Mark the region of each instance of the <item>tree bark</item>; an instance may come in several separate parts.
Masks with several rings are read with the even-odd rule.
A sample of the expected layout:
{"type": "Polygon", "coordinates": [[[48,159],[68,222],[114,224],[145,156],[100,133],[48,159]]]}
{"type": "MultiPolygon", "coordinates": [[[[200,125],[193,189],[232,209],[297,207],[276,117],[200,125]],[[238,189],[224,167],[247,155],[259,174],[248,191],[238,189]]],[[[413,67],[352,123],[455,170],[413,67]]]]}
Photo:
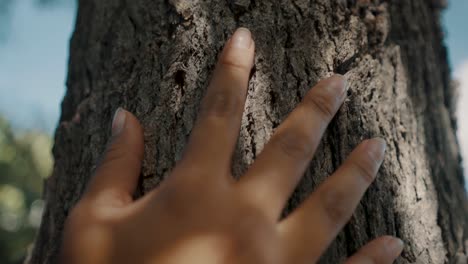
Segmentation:
{"type": "Polygon", "coordinates": [[[330,126],[308,170],[285,209],[285,214],[291,211],[319,184],[340,165],[353,148],[362,140],[374,136],[382,136],[388,143],[386,158],[376,181],[367,192],[351,220],[322,258],[320,263],[339,263],[372,238],[385,234],[397,235],[406,242],[405,250],[396,263],[467,263],[468,241],[468,204],[466,196],[454,115],[456,90],[450,81],[450,75],[440,22],[440,13],[444,3],[438,0],[264,0],[233,0],[219,1],[185,0],[154,1],[148,0],[80,0],[75,32],[72,37],[67,92],[62,105],[62,116],[56,132],[54,154],[56,161],[53,175],[47,180],[45,196],[47,205],[32,257],[31,263],[56,263],[65,218],[82,193],[94,167],[109,138],[112,112],[121,106],[136,114],[145,128],[145,158],[137,197],[156,187],[167,176],[180,156],[194,122],[199,105],[218,55],[224,43],[237,26],[246,26],[253,32],[256,45],[255,65],[249,87],[240,136],[234,160],[233,172],[238,178],[254,160],[279,124],[301,99],[307,90],[320,79],[335,73],[345,74],[351,83],[348,98],[330,126]]]}

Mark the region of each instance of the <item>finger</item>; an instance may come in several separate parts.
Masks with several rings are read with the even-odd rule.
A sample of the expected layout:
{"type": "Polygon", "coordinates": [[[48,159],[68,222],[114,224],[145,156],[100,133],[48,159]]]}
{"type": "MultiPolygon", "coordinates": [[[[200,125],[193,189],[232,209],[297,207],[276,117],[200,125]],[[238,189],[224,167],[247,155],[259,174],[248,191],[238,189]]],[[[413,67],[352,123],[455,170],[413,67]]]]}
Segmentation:
{"type": "MultiPolygon", "coordinates": [[[[238,136],[248,84],[250,71],[253,65],[254,45],[249,29],[239,27],[225,46],[219,59],[204,99],[203,99],[197,121],[191,133],[190,139],[179,166],[187,165],[191,167],[195,164],[199,168],[203,168],[204,172],[208,169],[222,170],[227,172],[230,171],[230,164],[231,158],[238,136]]],[[[194,168],[189,168],[192,173],[194,168]]]]}
{"type": "Polygon", "coordinates": [[[124,205],[130,203],[137,184],[141,169],[141,163],[143,158],[144,148],[143,130],[138,120],[132,114],[119,107],[114,115],[112,126],[112,136],[105,152],[102,160],[96,169],[95,173],[88,186],[85,196],[102,202],[109,205],[124,205]]]}
{"type": "Polygon", "coordinates": [[[403,250],[403,241],[398,238],[390,236],[384,236],[375,239],[363,247],[355,254],[346,261],[345,264],[389,264],[396,260],[403,250]]]}
{"type": "Polygon", "coordinates": [[[401,253],[404,245],[401,239],[389,236],[384,236],[374,240],[367,244],[356,253],[352,257],[347,260],[345,264],[392,264],[401,253]]]}
{"type": "Polygon", "coordinates": [[[366,140],[356,148],[342,166],[330,177],[322,184],[317,189],[303,204],[288,217],[278,224],[279,229],[287,244],[293,244],[297,246],[291,248],[291,253],[295,257],[312,261],[317,260],[349,219],[365,191],[374,179],[380,165],[383,159],[385,148],[385,143],[382,139],[376,138],[370,140],[366,140]],[[308,226],[313,226],[321,228],[303,228],[308,226]]]}
{"type": "Polygon", "coordinates": [[[254,195],[253,200],[259,203],[259,207],[264,209],[266,214],[277,219],[287,199],[294,189],[303,174],[315,151],[327,126],[343,102],[346,95],[346,79],[340,75],[335,75],[327,79],[321,81],[307,93],[302,101],[279,127],[245,176],[239,183],[241,190],[246,195],[254,195]]]}

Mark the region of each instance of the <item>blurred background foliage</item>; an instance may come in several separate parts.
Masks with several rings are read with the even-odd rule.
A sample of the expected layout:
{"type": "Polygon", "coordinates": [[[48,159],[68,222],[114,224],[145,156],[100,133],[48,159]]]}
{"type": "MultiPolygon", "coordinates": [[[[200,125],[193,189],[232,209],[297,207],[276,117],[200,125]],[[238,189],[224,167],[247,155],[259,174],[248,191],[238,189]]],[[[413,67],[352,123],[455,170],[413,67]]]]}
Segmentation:
{"type": "MultiPolygon", "coordinates": [[[[16,264],[23,263],[28,252],[32,247],[41,220],[44,203],[42,196],[44,181],[51,173],[53,165],[52,151],[52,128],[48,125],[40,125],[44,123],[53,124],[57,120],[45,122],[40,120],[50,119],[31,105],[27,107],[33,120],[37,121],[31,126],[15,123],[15,117],[0,111],[0,264],[16,264]]],[[[63,7],[71,7],[67,13],[71,21],[74,15],[76,0],[0,0],[0,61],[5,60],[11,46],[20,46],[24,49],[24,41],[30,39],[18,38],[18,26],[27,26],[37,18],[45,19],[49,18],[63,7]],[[31,13],[26,13],[29,7],[37,11],[31,19],[31,13]],[[24,16],[19,15],[22,11],[24,16]]],[[[0,82],[5,87],[0,88],[9,92],[0,95],[1,98],[14,101],[19,91],[17,86],[23,85],[17,80],[10,85],[0,82]]],[[[39,87],[31,87],[30,93],[32,97],[38,97],[38,93],[43,93],[47,92],[40,81],[36,80],[32,83],[39,87]]],[[[56,33],[50,28],[39,28],[42,33],[41,38],[48,38],[56,33]]],[[[55,70],[49,75],[56,76],[56,82],[63,88],[63,74],[55,70]]],[[[24,66],[10,69],[22,69],[24,78],[34,78],[27,72],[23,61],[19,60],[24,66]]],[[[52,55],[49,61],[41,61],[44,68],[55,69],[51,65],[52,55]]],[[[12,74],[6,70],[0,77],[8,79],[12,74]]],[[[68,40],[64,38],[60,42],[65,47],[68,40]]],[[[32,39],[38,45],[41,39],[32,39]]],[[[31,38],[38,37],[31,32],[31,38]]],[[[26,106],[17,104],[20,109],[26,106]]],[[[68,58],[60,57],[64,62],[68,58]]],[[[30,56],[31,64],[34,57],[30,56]]],[[[19,112],[19,108],[13,112],[19,112]]],[[[29,51],[23,50],[27,54],[29,51]]]]}
{"type": "Polygon", "coordinates": [[[42,215],[43,203],[41,196],[44,179],[50,175],[53,162],[51,153],[52,141],[50,136],[39,131],[14,131],[5,118],[0,117],[0,262],[5,264],[12,263],[21,263],[27,251],[31,246],[42,215]]]}

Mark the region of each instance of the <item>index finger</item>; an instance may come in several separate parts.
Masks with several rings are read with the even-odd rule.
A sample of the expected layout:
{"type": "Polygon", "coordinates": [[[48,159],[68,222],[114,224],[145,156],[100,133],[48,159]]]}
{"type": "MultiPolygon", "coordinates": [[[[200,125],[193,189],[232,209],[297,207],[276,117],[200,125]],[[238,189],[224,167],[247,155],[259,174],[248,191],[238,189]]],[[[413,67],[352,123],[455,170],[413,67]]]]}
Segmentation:
{"type": "Polygon", "coordinates": [[[247,173],[239,182],[239,188],[248,195],[255,195],[255,200],[265,213],[276,220],[293,190],[310,162],[326,128],[346,97],[346,79],[340,75],[335,75],[321,81],[308,92],[300,103],[277,129],[247,173]]]}

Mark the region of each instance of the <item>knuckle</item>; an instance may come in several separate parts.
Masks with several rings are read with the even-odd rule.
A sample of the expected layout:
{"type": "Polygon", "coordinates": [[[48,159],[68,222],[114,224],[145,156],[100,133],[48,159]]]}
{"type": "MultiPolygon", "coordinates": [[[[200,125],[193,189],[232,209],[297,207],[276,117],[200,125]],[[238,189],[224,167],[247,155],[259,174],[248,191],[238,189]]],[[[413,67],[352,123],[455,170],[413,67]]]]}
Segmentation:
{"type": "Polygon", "coordinates": [[[251,65],[247,64],[245,59],[238,55],[240,54],[235,54],[227,53],[220,57],[219,62],[220,66],[234,71],[240,71],[243,73],[250,71],[251,65]]]}
{"type": "Polygon", "coordinates": [[[138,153],[121,142],[115,141],[110,143],[106,149],[101,159],[98,163],[97,169],[107,167],[120,162],[124,161],[127,163],[138,163],[142,158],[142,154],[138,153]]]}
{"type": "Polygon", "coordinates": [[[229,232],[229,239],[230,243],[228,251],[230,256],[240,256],[245,255],[248,251],[249,260],[253,260],[253,263],[272,263],[272,259],[276,259],[277,255],[270,252],[264,252],[264,249],[269,247],[259,246],[260,245],[264,245],[275,246],[274,233],[270,225],[265,225],[264,222],[263,216],[258,214],[259,213],[254,211],[248,215],[250,216],[242,220],[233,230],[229,232]]]}
{"type": "Polygon", "coordinates": [[[208,97],[201,107],[200,112],[201,116],[216,117],[230,117],[237,114],[242,111],[242,105],[243,107],[242,101],[239,96],[230,93],[226,91],[221,91],[208,96],[208,97]]]}
{"type": "Polygon", "coordinates": [[[118,150],[116,147],[110,146],[105,152],[102,156],[98,162],[93,174],[96,175],[100,174],[101,171],[111,167],[123,157],[123,155],[122,151],[118,150]]]}
{"type": "Polygon", "coordinates": [[[323,202],[323,206],[325,213],[332,223],[337,225],[341,225],[346,222],[351,215],[350,206],[346,203],[347,199],[347,196],[345,191],[335,188],[330,189],[332,190],[326,190],[324,193],[323,202]]]}
{"type": "Polygon", "coordinates": [[[363,253],[363,258],[367,260],[368,263],[372,264],[376,264],[381,263],[381,262],[384,258],[380,256],[377,256],[373,254],[369,253],[363,253]]]}
{"type": "Polygon", "coordinates": [[[306,157],[312,156],[314,141],[312,137],[306,133],[302,132],[295,131],[293,132],[286,132],[282,135],[279,135],[276,141],[278,146],[280,150],[288,156],[294,159],[302,159],[306,157]]]}
{"type": "Polygon", "coordinates": [[[106,150],[105,153],[105,157],[103,161],[104,164],[109,163],[111,163],[122,158],[124,155],[125,157],[125,151],[124,149],[119,147],[118,144],[114,143],[115,144],[111,144],[106,150]]]}
{"type": "Polygon", "coordinates": [[[310,108],[316,112],[321,116],[322,116],[324,120],[331,120],[336,112],[334,99],[333,99],[328,95],[322,92],[314,92],[316,93],[311,92],[313,93],[308,93],[304,98],[302,102],[305,106],[310,108]]]}
{"type": "Polygon", "coordinates": [[[367,184],[371,184],[374,180],[375,176],[375,172],[374,170],[376,162],[375,161],[372,157],[369,157],[364,159],[362,158],[353,162],[356,169],[358,172],[359,177],[362,177],[367,184]]]}

